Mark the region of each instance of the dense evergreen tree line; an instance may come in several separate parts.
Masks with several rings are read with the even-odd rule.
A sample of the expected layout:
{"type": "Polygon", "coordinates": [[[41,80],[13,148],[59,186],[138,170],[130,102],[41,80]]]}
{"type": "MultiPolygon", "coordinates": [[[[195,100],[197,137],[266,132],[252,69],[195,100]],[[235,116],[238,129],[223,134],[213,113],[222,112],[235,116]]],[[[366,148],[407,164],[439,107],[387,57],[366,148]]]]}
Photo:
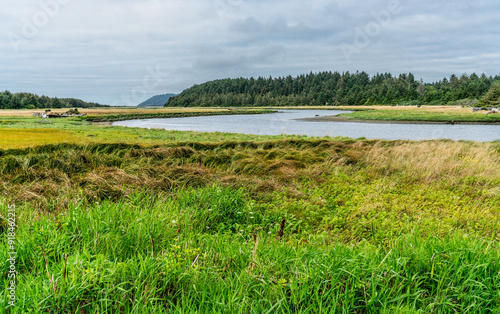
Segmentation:
{"type": "Polygon", "coordinates": [[[456,104],[474,104],[488,91],[494,81],[500,80],[500,75],[487,77],[483,74],[479,76],[474,73],[470,75],[464,74],[459,77],[455,75],[432,83],[425,83],[421,80],[416,80],[412,73],[395,76],[389,73],[377,74],[371,77],[365,72],[348,73],[330,72],[311,73],[304,75],[273,78],[253,78],[221,79],[194,86],[169,99],[165,106],[178,106],[182,107],[197,106],[263,106],[270,105],[274,106],[325,105],[372,105],[381,104],[385,105],[456,104]]]}
{"type": "Polygon", "coordinates": [[[83,101],[83,100],[71,98],[51,98],[47,96],[39,96],[35,94],[27,93],[12,93],[8,91],[0,92],[0,109],[25,109],[48,108],[80,108],[101,107],[105,107],[107,106],[96,103],[83,101]]]}

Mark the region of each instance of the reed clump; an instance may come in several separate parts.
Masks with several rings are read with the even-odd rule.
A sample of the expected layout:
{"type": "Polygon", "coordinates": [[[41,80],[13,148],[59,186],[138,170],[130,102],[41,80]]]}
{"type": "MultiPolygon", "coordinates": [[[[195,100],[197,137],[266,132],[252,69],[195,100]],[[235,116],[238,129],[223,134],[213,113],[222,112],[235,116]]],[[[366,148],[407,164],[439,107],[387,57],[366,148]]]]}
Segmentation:
{"type": "Polygon", "coordinates": [[[370,148],[363,157],[363,161],[371,166],[383,171],[399,171],[410,177],[418,177],[426,182],[445,177],[450,179],[491,178],[500,178],[500,169],[498,166],[500,162],[500,156],[494,148],[494,144],[488,143],[472,143],[445,141],[441,142],[431,141],[425,141],[417,143],[405,143],[391,147],[387,147],[378,144],[370,148]]]}

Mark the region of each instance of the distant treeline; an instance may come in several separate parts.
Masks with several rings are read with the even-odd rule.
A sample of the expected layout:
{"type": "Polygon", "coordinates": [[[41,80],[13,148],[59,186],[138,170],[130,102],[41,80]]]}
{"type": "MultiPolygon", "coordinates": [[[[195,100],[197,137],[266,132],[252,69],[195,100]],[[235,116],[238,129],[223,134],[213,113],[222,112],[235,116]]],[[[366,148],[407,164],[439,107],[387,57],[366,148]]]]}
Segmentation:
{"type": "Polygon", "coordinates": [[[80,108],[103,107],[108,107],[107,105],[103,105],[96,103],[83,101],[83,100],[71,98],[53,98],[46,96],[40,96],[30,93],[12,93],[8,91],[0,92],[0,109],[25,109],[48,108],[80,108]]]}
{"type": "Polygon", "coordinates": [[[371,77],[365,72],[348,73],[330,72],[311,73],[306,75],[281,77],[275,78],[270,77],[226,79],[217,80],[194,86],[169,99],[165,106],[177,106],[181,107],[198,106],[261,106],[340,105],[344,106],[359,105],[417,105],[426,104],[430,105],[445,104],[475,104],[490,88],[494,81],[500,80],[500,75],[494,77],[483,74],[479,76],[474,73],[470,75],[464,74],[459,77],[455,75],[432,83],[425,83],[421,80],[416,80],[412,73],[395,76],[389,73],[377,74],[371,77]]]}

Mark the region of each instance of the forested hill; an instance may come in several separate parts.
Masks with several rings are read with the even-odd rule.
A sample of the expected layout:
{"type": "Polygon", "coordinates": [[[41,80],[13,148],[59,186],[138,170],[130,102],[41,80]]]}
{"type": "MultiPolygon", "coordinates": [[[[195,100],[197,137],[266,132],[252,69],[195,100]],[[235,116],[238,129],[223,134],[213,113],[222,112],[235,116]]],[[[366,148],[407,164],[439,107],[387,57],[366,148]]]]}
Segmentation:
{"type": "Polygon", "coordinates": [[[172,97],[177,95],[175,94],[174,94],[168,93],[170,94],[166,94],[158,95],[154,96],[145,101],[140,104],[138,104],[139,107],[150,106],[162,106],[172,97]]]}
{"type": "Polygon", "coordinates": [[[14,94],[8,91],[0,92],[0,109],[25,109],[48,108],[80,108],[103,107],[109,107],[107,106],[96,103],[83,101],[83,100],[71,98],[51,98],[47,96],[40,96],[30,93],[16,93],[14,94]]]}
{"type": "Polygon", "coordinates": [[[500,80],[500,76],[488,77],[483,74],[479,76],[475,74],[459,76],[453,75],[438,82],[426,83],[416,79],[411,73],[394,76],[390,73],[378,74],[371,77],[365,72],[348,73],[328,72],[319,72],[295,77],[289,76],[285,77],[221,79],[194,86],[185,90],[177,96],[169,99],[165,106],[263,106],[270,105],[274,106],[325,105],[355,105],[394,104],[407,105],[457,103],[457,101],[465,99],[462,103],[474,103],[473,99],[478,99],[486,93],[494,80],[500,80]]]}

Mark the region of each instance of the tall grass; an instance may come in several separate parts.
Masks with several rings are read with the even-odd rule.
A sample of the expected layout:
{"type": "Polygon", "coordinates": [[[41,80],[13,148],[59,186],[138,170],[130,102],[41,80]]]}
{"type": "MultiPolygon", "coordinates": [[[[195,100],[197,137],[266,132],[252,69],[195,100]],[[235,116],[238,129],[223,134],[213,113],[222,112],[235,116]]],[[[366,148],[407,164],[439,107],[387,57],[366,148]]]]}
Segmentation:
{"type": "MultiPolygon", "coordinates": [[[[199,190],[181,190],[177,197],[152,197],[146,193],[140,193],[120,202],[103,201],[87,205],[70,204],[67,211],[56,216],[35,217],[28,205],[19,212],[22,225],[18,232],[18,306],[9,313],[159,313],[164,312],[285,313],[294,312],[309,313],[396,312],[405,310],[416,312],[494,312],[500,305],[497,287],[500,283],[500,255],[497,242],[454,235],[444,238],[420,236],[417,230],[393,239],[384,248],[368,242],[356,244],[331,243],[325,234],[313,232],[301,239],[295,238],[293,226],[287,226],[281,239],[276,238],[276,228],[266,232],[264,224],[252,223],[252,228],[239,230],[243,221],[220,216],[218,211],[251,211],[251,201],[242,195],[233,202],[228,202],[234,191],[213,186],[199,190]],[[212,217],[231,228],[206,229],[213,224],[212,217]]],[[[2,250],[0,257],[2,261],[8,258],[2,250]]],[[[4,262],[2,271],[8,271],[4,262]]]]}
{"type": "Polygon", "coordinates": [[[161,192],[175,194],[180,187],[204,187],[215,181],[227,188],[242,189],[252,197],[258,205],[267,210],[293,212],[304,228],[311,230],[327,230],[348,241],[376,236],[383,240],[404,231],[407,224],[418,224],[441,235],[451,228],[457,231],[497,237],[497,233],[500,174],[498,168],[499,154],[493,144],[442,141],[416,142],[300,140],[281,140],[265,142],[186,142],[163,146],[144,147],[125,144],[95,144],[83,146],[71,144],[51,145],[22,150],[0,151],[0,173],[2,180],[0,191],[8,201],[20,204],[27,202],[42,212],[58,212],[66,209],[68,202],[82,199],[87,202],[107,200],[116,201],[129,196],[139,189],[155,195],[161,192]]]}
{"type": "MultiPolygon", "coordinates": [[[[6,313],[387,313],[416,313],[495,312],[500,309],[500,296],[497,288],[500,280],[499,219],[500,203],[498,162],[500,157],[498,143],[483,143],[440,141],[376,141],[288,139],[267,141],[180,142],[151,146],[132,144],[64,144],[0,151],[0,246],[6,247],[7,204],[17,204],[18,298],[16,308],[8,308],[5,301],[6,289],[0,292],[1,309],[6,313]]],[[[0,250],[0,270],[6,275],[8,267],[6,250],[0,250]]],[[[2,282],[7,287],[5,275],[2,282]]]]}
{"type": "Polygon", "coordinates": [[[366,162],[380,169],[385,169],[388,171],[400,171],[409,176],[415,177],[419,177],[427,181],[445,176],[451,179],[470,178],[500,178],[500,169],[498,166],[500,162],[500,155],[495,148],[495,144],[464,143],[448,141],[426,141],[417,143],[403,143],[400,145],[389,147],[383,144],[377,144],[368,151],[365,158],[366,162]]]}

